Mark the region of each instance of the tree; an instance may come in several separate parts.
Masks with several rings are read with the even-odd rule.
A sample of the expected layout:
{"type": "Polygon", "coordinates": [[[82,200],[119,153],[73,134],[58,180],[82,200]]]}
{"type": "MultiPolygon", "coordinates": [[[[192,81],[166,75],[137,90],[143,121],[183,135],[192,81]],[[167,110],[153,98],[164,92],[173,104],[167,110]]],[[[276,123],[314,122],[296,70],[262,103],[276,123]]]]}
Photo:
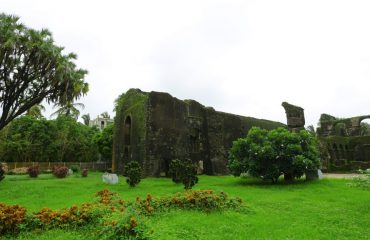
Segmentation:
{"type": "Polygon", "coordinates": [[[110,116],[108,113],[109,112],[104,112],[99,115],[103,118],[108,118],[109,120],[110,116]]]}
{"type": "Polygon", "coordinates": [[[85,125],[88,126],[89,126],[90,120],[91,120],[90,115],[91,114],[85,114],[80,117],[82,118],[85,125]]]}
{"type": "Polygon", "coordinates": [[[318,169],[320,162],[319,155],[316,147],[317,145],[314,137],[308,132],[303,130],[298,133],[292,133],[284,128],[279,128],[269,131],[254,127],[248,132],[247,137],[239,139],[234,142],[230,152],[229,162],[228,166],[233,175],[238,176],[242,173],[248,173],[252,176],[261,178],[265,180],[270,180],[276,183],[278,179],[283,173],[285,180],[291,180],[295,178],[299,178],[308,171],[318,169]]]}
{"type": "Polygon", "coordinates": [[[50,116],[58,116],[58,117],[62,116],[69,117],[77,121],[78,118],[80,114],[80,110],[77,108],[81,108],[84,109],[84,104],[80,103],[74,103],[70,101],[66,102],[68,103],[62,104],[58,104],[53,107],[59,107],[59,109],[50,116]]]}
{"type": "Polygon", "coordinates": [[[45,111],[45,107],[44,106],[40,104],[35,104],[37,105],[33,105],[31,108],[30,107],[27,111],[26,115],[31,116],[37,118],[41,118],[43,117],[42,112],[43,111],[45,111]]]}
{"type": "Polygon", "coordinates": [[[76,55],[72,53],[67,54],[63,53],[63,48],[55,45],[51,33],[45,29],[40,30],[40,31],[28,28],[19,22],[19,17],[4,14],[0,14],[0,115],[0,130],[15,118],[24,113],[33,106],[41,103],[44,99],[49,103],[57,104],[62,106],[75,100],[86,94],[88,90],[88,85],[84,80],[87,71],[82,69],[77,68],[74,62],[76,55]]]}
{"type": "Polygon", "coordinates": [[[95,144],[98,148],[98,150],[101,155],[102,160],[105,161],[111,161],[112,159],[113,138],[113,136],[114,124],[110,124],[105,127],[102,131],[97,131],[93,138],[94,145],[95,144]]]}

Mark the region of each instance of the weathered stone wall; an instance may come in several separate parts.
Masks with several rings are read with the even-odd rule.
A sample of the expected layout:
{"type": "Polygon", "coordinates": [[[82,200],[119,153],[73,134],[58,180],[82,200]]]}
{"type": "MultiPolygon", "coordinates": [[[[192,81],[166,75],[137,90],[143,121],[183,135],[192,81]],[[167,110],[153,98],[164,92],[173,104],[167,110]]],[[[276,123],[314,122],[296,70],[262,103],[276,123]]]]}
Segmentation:
{"type": "Polygon", "coordinates": [[[113,171],[123,172],[124,164],[132,160],[139,161],[143,166],[146,154],[146,129],[148,93],[143,92],[138,89],[131,89],[125,93],[121,95],[117,104],[116,109],[115,126],[113,140],[113,165],[112,167],[113,171]],[[126,123],[130,122],[130,124],[126,123]]]}
{"type": "Polygon", "coordinates": [[[287,127],[283,124],[276,122],[235,115],[216,111],[212,108],[204,106],[193,100],[179,100],[166,93],[155,92],[145,93],[138,90],[129,90],[124,96],[124,103],[117,114],[116,121],[115,141],[114,158],[118,171],[122,171],[123,165],[131,160],[136,160],[143,164],[145,176],[163,176],[167,174],[170,161],[174,159],[190,159],[196,163],[203,160],[204,173],[209,174],[223,175],[228,173],[227,166],[228,153],[233,141],[246,135],[251,127],[256,126],[267,129],[271,129],[279,127],[287,127]],[[124,138],[128,131],[125,121],[129,115],[131,122],[131,140],[129,146],[124,138]],[[130,152],[129,157],[124,153],[128,146],[130,152]]]}
{"type": "Polygon", "coordinates": [[[361,121],[370,117],[369,115],[350,118],[339,119],[327,114],[322,114],[320,118],[320,126],[317,130],[318,138],[322,147],[321,151],[326,153],[322,155],[322,161],[323,167],[329,171],[344,170],[356,170],[360,168],[370,168],[370,136],[361,136],[361,121]]]}

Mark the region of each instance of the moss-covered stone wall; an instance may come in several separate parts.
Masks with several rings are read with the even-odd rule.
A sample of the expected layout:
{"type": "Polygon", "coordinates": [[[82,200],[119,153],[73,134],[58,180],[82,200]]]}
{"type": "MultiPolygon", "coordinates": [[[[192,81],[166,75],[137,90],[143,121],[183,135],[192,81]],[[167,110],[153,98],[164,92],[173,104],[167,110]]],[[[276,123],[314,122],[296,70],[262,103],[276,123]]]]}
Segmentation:
{"type": "Polygon", "coordinates": [[[117,109],[115,138],[114,159],[117,171],[122,171],[123,167],[127,161],[136,160],[142,164],[145,176],[165,176],[168,172],[169,162],[174,159],[190,159],[196,163],[202,160],[204,168],[204,173],[209,174],[223,175],[228,173],[227,166],[228,152],[234,140],[245,136],[251,127],[256,126],[267,129],[287,126],[282,123],[230,114],[216,111],[212,108],[204,106],[193,100],[180,100],[167,93],[155,92],[146,93],[136,89],[131,90],[121,96],[117,109]],[[127,125],[125,121],[129,115],[131,122],[131,137],[130,146],[125,139],[127,135],[127,125]],[[126,157],[125,150],[129,146],[130,156],[126,157]]]}
{"type": "Polygon", "coordinates": [[[142,164],[144,164],[145,154],[146,134],[147,128],[146,130],[148,93],[143,92],[138,89],[131,89],[120,96],[116,104],[115,130],[113,138],[114,139],[113,146],[113,171],[123,172],[124,164],[132,160],[138,161],[142,164]],[[130,127],[124,122],[130,119],[130,127]]]}
{"type": "Polygon", "coordinates": [[[361,121],[370,117],[369,115],[361,116],[350,118],[336,118],[327,114],[322,114],[320,118],[320,126],[317,130],[317,133],[321,148],[323,168],[329,171],[337,171],[339,170],[344,171],[370,168],[370,136],[361,136],[361,121]]]}

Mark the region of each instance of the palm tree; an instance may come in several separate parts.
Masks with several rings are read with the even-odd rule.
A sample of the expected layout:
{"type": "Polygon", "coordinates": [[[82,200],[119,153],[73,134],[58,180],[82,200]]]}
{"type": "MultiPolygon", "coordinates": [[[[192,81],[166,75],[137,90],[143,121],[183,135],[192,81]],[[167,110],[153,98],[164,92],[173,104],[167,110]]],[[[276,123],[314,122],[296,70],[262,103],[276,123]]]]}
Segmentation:
{"type": "Polygon", "coordinates": [[[26,114],[27,116],[31,116],[37,118],[42,118],[42,116],[43,118],[42,111],[45,111],[45,107],[44,106],[40,104],[35,104],[37,105],[33,105],[30,109],[27,110],[26,114]]]}
{"type": "Polygon", "coordinates": [[[103,118],[107,118],[110,119],[110,114],[109,116],[108,112],[104,112],[99,115],[103,118]]]}
{"type": "Polygon", "coordinates": [[[59,109],[55,112],[50,115],[53,116],[65,116],[70,117],[76,120],[77,120],[80,114],[80,110],[77,108],[81,108],[84,109],[84,104],[80,103],[74,103],[70,101],[63,105],[54,105],[54,109],[55,107],[59,107],[59,109]]]}
{"type": "Polygon", "coordinates": [[[85,114],[80,117],[83,119],[84,124],[88,126],[91,119],[89,114],[85,114]]]}
{"type": "Polygon", "coordinates": [[[308,125],[306,128],[306,130],[314,136],[316,136],[316,132],[314,126],[312,125],[308,125]]]}

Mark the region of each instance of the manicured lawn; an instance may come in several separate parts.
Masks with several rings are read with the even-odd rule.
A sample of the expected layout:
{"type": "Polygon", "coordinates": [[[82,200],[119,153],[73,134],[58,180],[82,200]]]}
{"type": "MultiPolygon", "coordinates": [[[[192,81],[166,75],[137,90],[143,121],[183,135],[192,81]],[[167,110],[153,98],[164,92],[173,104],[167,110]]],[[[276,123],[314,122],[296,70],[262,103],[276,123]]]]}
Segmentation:
{"type": "MultiPolygon", "coordinates": [[[[174,210],[168,213],[158,214],[148,218],[147,224],[153,231],[153,239],[337,239],[370,239],[370,191],[349,186],[350,180],[326,179],[321,181],[311,182],[300,181],[293,184],[286,184],[282,183],[275,185],[265,184],[251,179],[245,180],[228,176],[221,177],[201,176],[200,180],[194,189],[211,189],[225,192],[232,196],[238,196],[242,198],[250,210],[243,213],[230,211],[206,214],[201,212],[193,211],[174,210]]],[[[154,197],[172,194],[183,190],[181,185],[177,185],[164,178],[145,178],[136,188],[129,188],[124,179],[117,185],[106,185],[101,182],[101,173],[91,173],[88,178],[82,178],[78,176],[71,176],[65,179],[57,179],[49,175],[42,175],[37,179],[31,179],[27,176],[7,176],[0,184],[0,201],[9,204],[19,204],[32,211],[37,211],[43,207],[58,208],[68,207],[74,204],[93,201],[95,192],[105,188],[118,192],[123,199],[134,199],[138,196],[145,197],[147,193],[151,193],[154,197]]],[[[26,234],[21,235],[18,239],[85,239],[84,230],[52,230],[47,232],[26,234]]]]}

